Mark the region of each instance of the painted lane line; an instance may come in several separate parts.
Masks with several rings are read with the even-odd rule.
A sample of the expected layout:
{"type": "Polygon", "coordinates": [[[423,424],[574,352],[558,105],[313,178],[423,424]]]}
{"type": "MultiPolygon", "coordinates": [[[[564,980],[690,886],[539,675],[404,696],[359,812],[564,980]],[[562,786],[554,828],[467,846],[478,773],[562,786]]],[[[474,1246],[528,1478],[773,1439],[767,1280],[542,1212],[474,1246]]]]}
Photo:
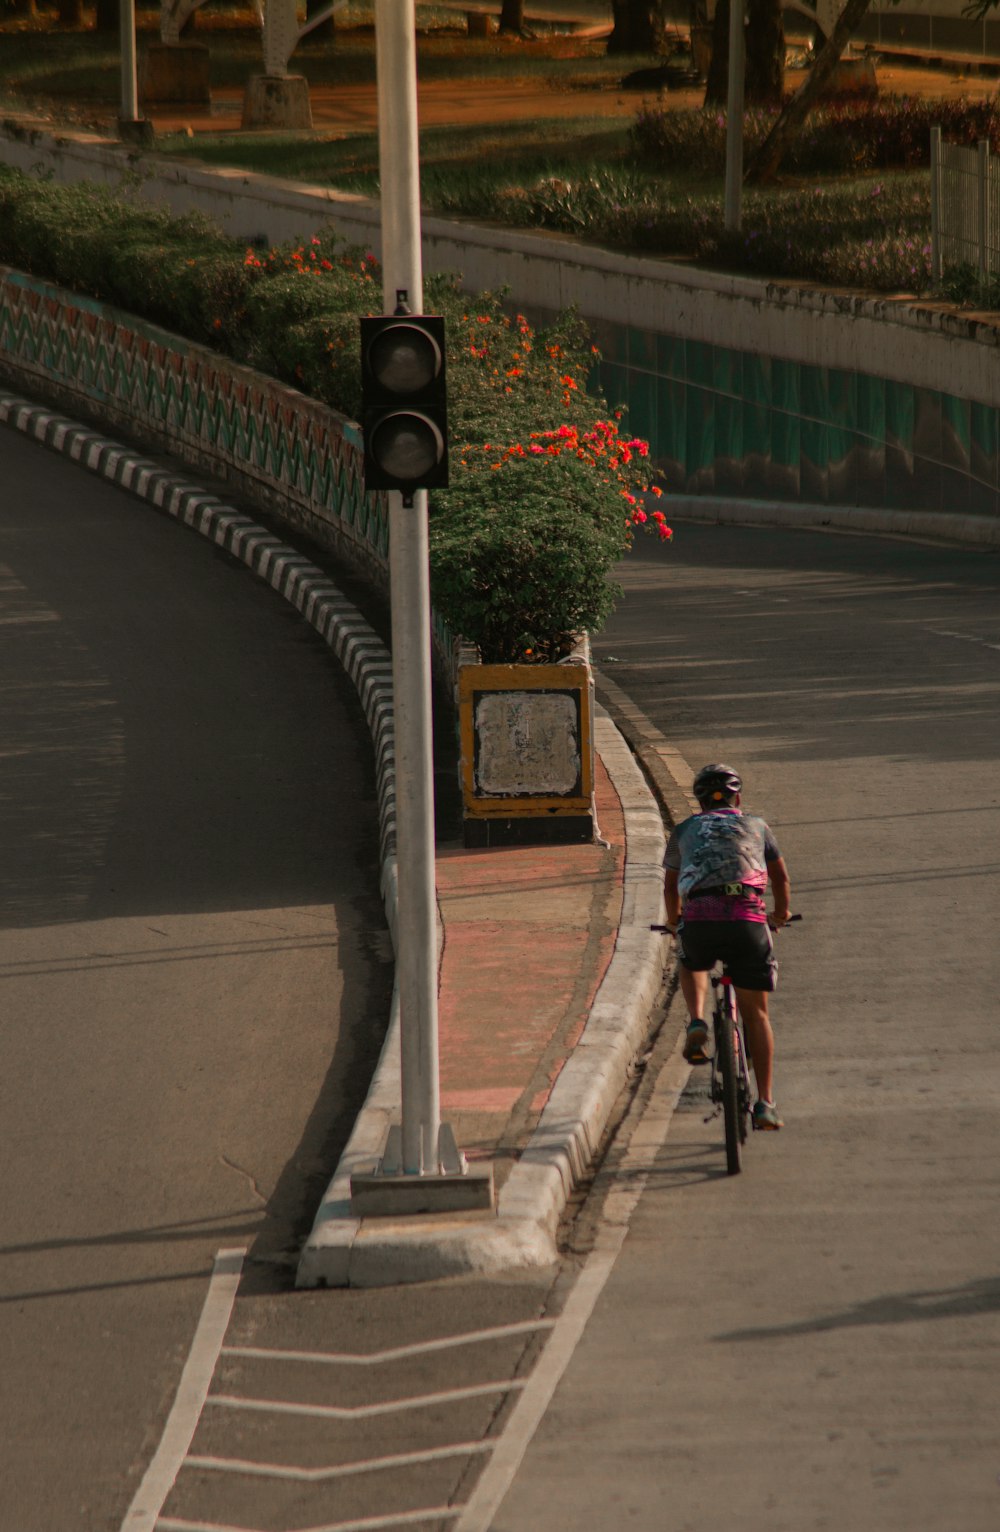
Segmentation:
{"type": "Polygon", "coordinates": [[[544,1351],[528,1381],[493,1454],[456,1523],[455,1532],[488,1532],[580,1341],[624,1243],[631,1220],[654,1165],[656,1154],[666,1137],[679,1099],[690,1074],[678,1041],[634,1130],[620,1165],[606,1174],[612,1185],[604,1204],[598,1237],[544,1351]]]}
{"type": "MultiPolygon", "coordinates": [[[[301,1532],[380,1532],[385,1529],[453,1518],[459,1513],[457,1507],[439,1506],[380,1516],[301,1529],[301,1532]]],[[[257,1532],[257,1529],[234,1525],[166,1517],[158,1522],[158,1532],[257,1532]]]]}
{"type": "Polygon", "coordinates": [[[173,1404],[157,1449],[122,1524],[121,1532],[154,1532],[159,1515],[190,1447],[217,1363],[239,1284],[246,1248],[217,1252],[202,1311],[173,1404]]]}
{"type": "Polygon", "coordinates": [[[239,1346],[223,1346],[222,1354],[227,1356],[279,1361],[287,1361],[350,1366],[372,1366],[438,1352],[471,1344],[517,1336],[554,1328],[555,1320],[538,1320],[485,1329],[430,1341],[392,1348],[368,1354],[352,1353],[323,1353],[239,1346]]]}
{"type": "Polygon", "coordinates": [[[343,1420],[363,1419],[482,1397],[492,1394],[518,1391],[526,1387],[525,1381],[504,1379],[496,1382],[356,1407],[303,1405],[282,1401],[216,1394],[207,1396],[205,1405],[262,1413],[272,1413],[320,1419],[343,1420]]]}
{"type": "Polygon", "coordinates": [[[207,1456],[188,1455],[184,1467],[244,1476],[271,1478],[307,1483],[318,1483],[340,1478],[419,1465],[490,1452],[495,1446],[495,1440],[481,1440],[473,1442],[465,1442],[438,1448],[416,1451],[314,1469],[207,1456]]]}

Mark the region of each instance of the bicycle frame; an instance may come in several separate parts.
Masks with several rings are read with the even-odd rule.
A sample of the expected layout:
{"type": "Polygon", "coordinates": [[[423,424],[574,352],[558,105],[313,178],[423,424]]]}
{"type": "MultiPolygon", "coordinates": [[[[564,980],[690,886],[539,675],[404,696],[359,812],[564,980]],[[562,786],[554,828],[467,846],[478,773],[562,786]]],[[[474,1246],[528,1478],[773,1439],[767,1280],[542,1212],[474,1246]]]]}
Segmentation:
{"type": "Polygon", "coordinates": [[[712,972],[714,1050],[711,1060],[710,1098],[724,1116],[727,1171],[731,1176],[741,1171],[741,1150],[746,1141],[751,1109],[751,1093],[748,1064],[742,1022],[739,1016],[733,983],[724,966],[721,973],[712,972]]]}

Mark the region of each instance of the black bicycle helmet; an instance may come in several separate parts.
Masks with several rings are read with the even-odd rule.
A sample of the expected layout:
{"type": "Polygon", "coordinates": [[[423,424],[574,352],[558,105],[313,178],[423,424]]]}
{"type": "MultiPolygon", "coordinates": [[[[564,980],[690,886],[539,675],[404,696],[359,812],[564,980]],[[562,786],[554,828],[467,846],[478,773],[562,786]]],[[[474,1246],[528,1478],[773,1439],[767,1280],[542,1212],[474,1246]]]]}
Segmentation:
{"type": "Polygon", "coordinates": [[[705,806],[714,803],[728,803],[742,790],[742,781],[739,775],[729,766],[717,763],[704,766],[697,774],[693,783],[693,792],[700,805],[705,806]]]}

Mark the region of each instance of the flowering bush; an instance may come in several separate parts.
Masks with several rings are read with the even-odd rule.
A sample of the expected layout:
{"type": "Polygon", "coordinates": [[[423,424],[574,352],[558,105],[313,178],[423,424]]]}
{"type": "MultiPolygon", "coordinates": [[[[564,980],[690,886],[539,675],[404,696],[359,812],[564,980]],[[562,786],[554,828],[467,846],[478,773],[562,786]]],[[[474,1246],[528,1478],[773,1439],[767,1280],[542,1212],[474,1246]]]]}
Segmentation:
{"type": "Polygon", "coordinates": [[[461,471],[452,490],[435,494],[430,530],[434,606],[457,631],[476,634],[484,660],[551,659],[566,651],[579,630],[599,630],[612,608],[618,590],[607,581],[607,571],[628,547],[635,527],[648,527],[666,541],[672,534],[661,509],[647,513],[641,497],[648,480],[646,442],[621,436],[617,421],[598,419],[590,430],[565,425],[507,444],[471,442],[452,450],[461,471]]]}
{"type": "MultiPolygon", "coordinates": [[[[544,331],[504,311],[500,295],[484,293],[471,304],[452,278],[438,275],[425,284],[425,308],[447,319],[452,487],[432,497],[432,595],[440,616],[492,659],[546,658],[583,627],[594,628],[606,617],[615,597],[607,574],[638,527],[670,537],[661,511],[646,512],[641,498],[650,478],[646,443],[622,434],[606,403],[586,390],[597,357],[583,324],[568,314],[544,331]]],[[[356,419],[361,406],[358,316],[382,312],[381,274],[372,252],[347,249],[323,236],[269,250],[236,246],[203,220],[181,220],[95,187],[55,187],[0,168],[0,259],[157,321],[286,381],[356,419]]]]}

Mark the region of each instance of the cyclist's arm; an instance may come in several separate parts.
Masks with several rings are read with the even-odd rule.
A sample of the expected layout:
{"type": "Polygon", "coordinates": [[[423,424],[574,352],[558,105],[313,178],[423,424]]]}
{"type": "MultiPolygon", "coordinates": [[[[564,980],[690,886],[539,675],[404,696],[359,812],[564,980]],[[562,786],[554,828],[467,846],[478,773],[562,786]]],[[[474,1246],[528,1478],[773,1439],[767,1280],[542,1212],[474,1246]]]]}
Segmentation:
{"type": "Polygon", "coordinates": [[[790,880],[784,860],[780,857],[767,862],[767,870],[774,898],[773,924],[779,928],[788,922],[791,913],[790,894],[790,880]]]}
{"type": "Polygon", "coordinates": [[[667,924],[675,927],[681,916],[681,900],[678,887],[679,873],[678,869],[667,867],[665,871],[664,890],[667,924]]]}

